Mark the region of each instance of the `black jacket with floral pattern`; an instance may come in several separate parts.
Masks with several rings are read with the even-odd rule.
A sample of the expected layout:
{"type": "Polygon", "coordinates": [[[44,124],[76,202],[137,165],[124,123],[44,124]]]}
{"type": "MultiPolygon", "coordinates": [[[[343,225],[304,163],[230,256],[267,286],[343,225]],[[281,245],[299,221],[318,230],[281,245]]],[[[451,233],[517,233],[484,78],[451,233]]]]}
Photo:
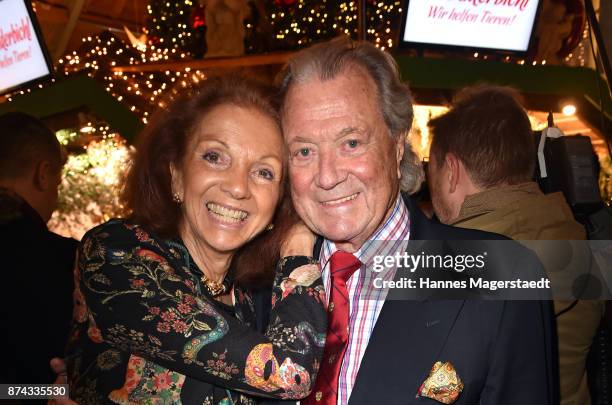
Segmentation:
{"type": "Polygon", "coordinates": [[[80,404],[107,403],[132,404],[249,404],[254,402],[249,394],[280,398],[300,398],[306,396],[314,383],[325,340],[326,322],[323,287],[318,266],[296,258],[283,259],[277,266],[270,325],[265,335],[256,332],[252,299],[244,290],[234,289],[235,306],[231,307],[214,300],[201,285],[200,273],[184,245],[180,241],[164,240],[155,237],[140,226],[121,220],[112,220],[89,231],[81,242],[75,274],[75,306],[72,332],[67,351],[67,360],[71,397],[80,404]]]}

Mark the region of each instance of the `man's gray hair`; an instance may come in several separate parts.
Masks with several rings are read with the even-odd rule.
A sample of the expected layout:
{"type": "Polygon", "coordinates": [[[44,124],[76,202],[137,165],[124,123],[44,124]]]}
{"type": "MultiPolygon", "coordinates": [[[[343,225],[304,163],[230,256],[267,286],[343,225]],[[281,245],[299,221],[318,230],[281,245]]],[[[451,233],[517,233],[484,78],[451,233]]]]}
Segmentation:
{"type": "MultiPolygon", "coordinates": [[[[408,85],[401,81],[398,68],[392,56],[367,42],[357,42],[345,37],[340,37],[329,41],[312,46],[301,51],[291,58],[279,75],[278,80],[282,105],[284,109],[284,101],[292,85],[314,78],[324,81],[332,79],[349,68],[360,68],[372,78],[377,88],[378,102],[385,122],[391,136],[396,139],[401,136],[406,138],[411,128],[413,119],[412,99],[408,85]]],[[[418,191],[424,178],[424,172],[417,156],[412,149],[410,143],[406,141],[404,153],[401,164],[401,179],[400,186],[401,190],[410,193],[418,191]]]]}

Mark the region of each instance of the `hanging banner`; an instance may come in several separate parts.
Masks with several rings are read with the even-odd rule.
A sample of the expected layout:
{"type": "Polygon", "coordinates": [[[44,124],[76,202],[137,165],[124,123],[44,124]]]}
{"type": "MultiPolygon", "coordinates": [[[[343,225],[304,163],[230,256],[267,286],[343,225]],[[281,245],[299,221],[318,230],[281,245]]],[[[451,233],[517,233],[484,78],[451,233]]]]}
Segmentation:
{"type": "Polygon", "coordinates": [[[404,16],[404,22],[401,39],[406,44],[424,44],[463,47],[477,49],[489,49],[505,51],[524,52],[528,49],[539,4],[539,0],[409,0],[404,16]]]}
{"type": "Polygon", "coordinates": [[[43,39],[38,28],[35,15],[28,0],[0,0],[0,94],[13,90],[23,85],[49,76],[52,71],[52,66],[48,57],[43,39]]]}

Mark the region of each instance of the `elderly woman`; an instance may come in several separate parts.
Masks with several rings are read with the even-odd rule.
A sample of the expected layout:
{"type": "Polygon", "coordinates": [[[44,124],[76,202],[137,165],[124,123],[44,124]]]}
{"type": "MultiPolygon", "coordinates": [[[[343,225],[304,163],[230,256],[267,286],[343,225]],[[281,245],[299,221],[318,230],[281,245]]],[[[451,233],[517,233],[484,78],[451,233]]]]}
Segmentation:
{"type": "MultiPolygon", "coordinates": [[[[250,395],[298,399],[307,395],[315,378],[325,339],[326,321],[319,268],[310,256],[315,238],[302,227],[296,225],[283,242],[274,285],[274,305],[266,335],[256,332],[253,305],[244,286],[265,270],[266,257],[275,252],[259,251],[261,262],[237,261],[237,266],[230,266],[240,248],[264,232],[264,238],[275,238],[273,229],[276,209],[283,196],[285,154],[276,109],[269,92],[258,84],[236,77],[209,78],[197,91],[172,103],[145,131],[126,185],[125,203],[131,214],[127,219],[110,221],[89,231],[81,242],[75,276],[76,287],[74,328],[67,352],[68,377],[71,397],[80,404],[118,403],[123,404],[254,404],[250,395]]],[[[250,248],[265,246],[278,252],[279,245],[260,242],[250,248]]]]}

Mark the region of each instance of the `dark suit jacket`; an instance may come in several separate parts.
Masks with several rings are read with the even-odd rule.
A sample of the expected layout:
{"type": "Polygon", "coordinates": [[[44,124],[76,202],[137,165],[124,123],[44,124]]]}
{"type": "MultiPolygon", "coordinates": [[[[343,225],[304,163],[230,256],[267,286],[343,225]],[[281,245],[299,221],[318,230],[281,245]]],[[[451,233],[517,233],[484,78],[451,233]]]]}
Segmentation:
{"type": "Polygon", "coordinates": [[[63,357],[72,315],[73,270],[77,244],[76,240],[60,236],[49,231],[39,214],[23,200],[4,189],[0,189],[0,271],[2,279],[0,286],[0,331],[3,341],[0,353],[3,360],[0,370],[0,383],[52,383],[56,375],[50,370],[49,361],[52,357],[63,357]]]}
{"type": "MultiPolygon", "coordinates": [[[[553,368],[553,317],[550,302],[544,301],[436,300],[427,298],[413,301],[387,299],[381,311],[362,360],[349,401],[349,405],[396,404],[434,404],[438,402],[428,398],[415,398],[420,386],[436,361],[451,362],[466,386],[454,404],[527,405],[546,405],[555,403],[553,368]]],[[[486,240],[507,239],[500,235],[448,226],[427,219],[412,200],[406,198],[411,220],[410,240],[486,240]]],[[[513,243],[515,249],[507,264],[512,268],[539,265],[531,252],[513,243]]],[[[264,401],[266,405],[275,401],[264,401]]]]}

